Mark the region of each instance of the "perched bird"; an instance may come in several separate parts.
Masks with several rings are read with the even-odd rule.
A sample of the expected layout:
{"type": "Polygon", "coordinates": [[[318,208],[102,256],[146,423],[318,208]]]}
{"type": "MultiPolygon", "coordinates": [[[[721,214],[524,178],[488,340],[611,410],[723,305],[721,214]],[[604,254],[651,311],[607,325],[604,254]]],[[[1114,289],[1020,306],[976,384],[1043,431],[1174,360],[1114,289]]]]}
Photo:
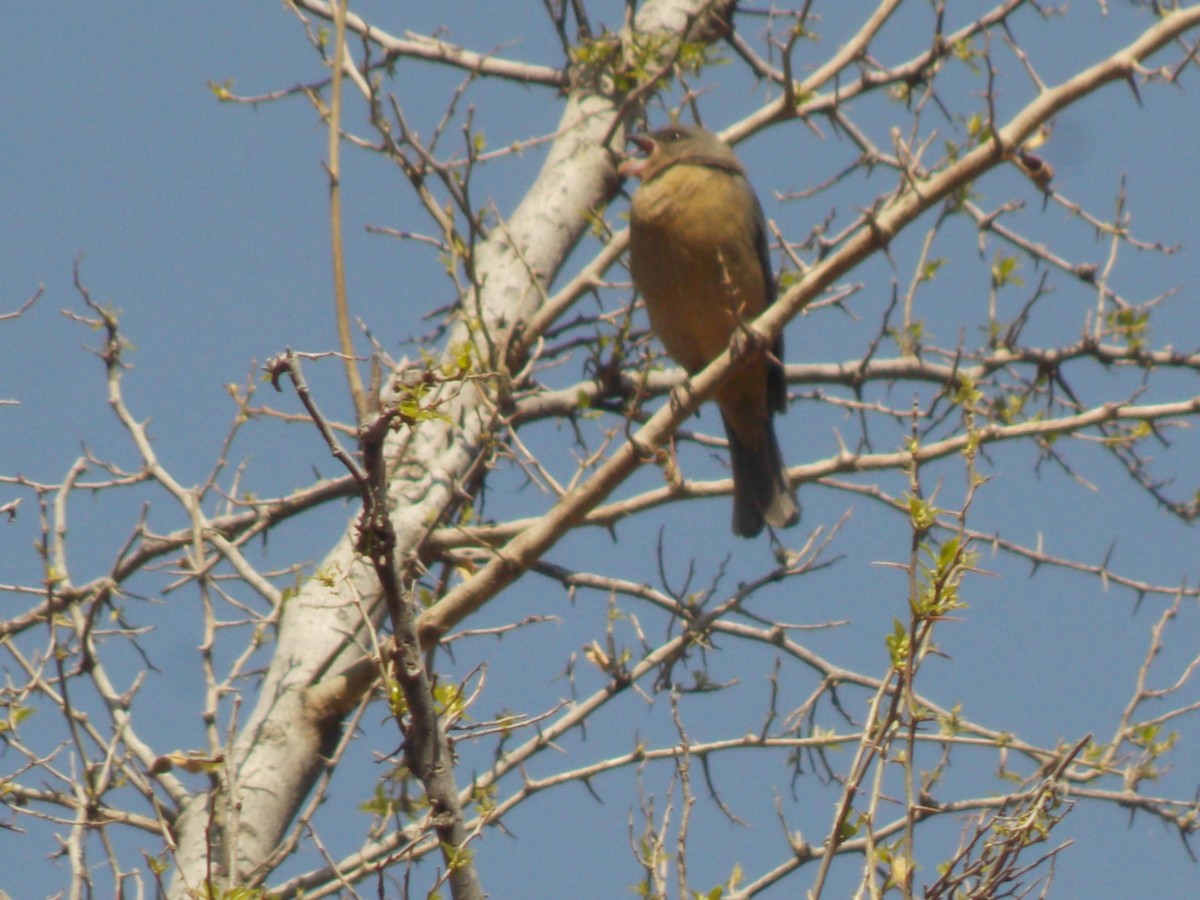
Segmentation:
{"type": "MultiPolygon", "coordinates": [[[[634,282],[645,301],[651,327],[673,359],[690,374],[701,370],[727,347],[740,322],[752,321],[774,300],[775,292],[762,207],[730,145],[703,128],[674,125],[630,139],[646,156],[622,163],[620,174],[642,179],[631,199],[630,262],[634,282]]],[[[715,394],[729,442],[733,480],[733,533],[747,537],[758,535],[765,522],[778,527],[794,525],[800,510],[789,487],[773,425],[773,413],[786,411],[786,387],[781,363],[784,346],[780,337],[768,353],[761,349],[749,351],[715,394]]]]}

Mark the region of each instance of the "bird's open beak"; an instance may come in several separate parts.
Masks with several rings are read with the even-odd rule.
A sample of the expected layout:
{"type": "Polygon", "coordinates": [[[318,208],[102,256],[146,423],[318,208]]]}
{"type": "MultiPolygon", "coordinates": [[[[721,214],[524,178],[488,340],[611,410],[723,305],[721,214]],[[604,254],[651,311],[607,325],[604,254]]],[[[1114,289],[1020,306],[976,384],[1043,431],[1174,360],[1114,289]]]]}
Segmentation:
{"type": "Polygon", "coordinates": [[[656,145],[653,139],[645,134],[632,134],[627,137],[628,142],[632,144],[646,156],[640,157],[629,157],[621,164],[618,170],[621,177],[641,177],[646,169],[649,156],[654,152],[656,145]]]}
{"type": "Polygon", "coordinates": [[[642,133],[636,133],[628,136],[627,141],[633,144],[640,150],[648,155],[652,152],[655,146],[655,142],[649,135],[642,133]]]}

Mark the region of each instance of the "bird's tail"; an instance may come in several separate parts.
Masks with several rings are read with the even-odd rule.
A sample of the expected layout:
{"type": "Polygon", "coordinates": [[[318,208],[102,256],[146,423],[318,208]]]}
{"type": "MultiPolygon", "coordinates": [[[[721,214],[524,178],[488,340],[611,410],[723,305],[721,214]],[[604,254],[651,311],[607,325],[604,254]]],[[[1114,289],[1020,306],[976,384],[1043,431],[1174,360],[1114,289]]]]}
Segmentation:
{"type": "Polygon", "coordinates": [[[772,422],[768,420],[760,446],[751,447],[740,440],[727,419],[723,417],[730,450],[733,479],[733,533],[743,537],[753,537],[760,533],[765,523],[778,527],[790,527],[799,520],[800,508],[788,484],[777,439],[772,422]]]}

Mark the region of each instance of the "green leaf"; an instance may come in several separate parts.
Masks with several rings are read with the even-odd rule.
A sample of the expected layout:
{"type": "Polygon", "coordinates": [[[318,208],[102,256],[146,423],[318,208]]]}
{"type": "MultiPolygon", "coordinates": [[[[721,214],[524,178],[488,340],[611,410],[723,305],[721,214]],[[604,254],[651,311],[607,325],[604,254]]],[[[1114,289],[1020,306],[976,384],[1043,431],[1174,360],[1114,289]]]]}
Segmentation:
{"type": "Polygon", "coordinates": [[[891,664],[895,669],[902,669],[910,654],[910,644],[908,631],[902,622],[898,619],[894,619],[892,633],[885,638],[885,644],[889,652],[891,664]]]}
{"type": "Polygon", "coordinates": [[[919,277],[919,281],[932,281],[938,272],[948,261],[944,258],[935,258],[926,262],[922,269],[919,277]]]}
{"type": "Polygon", "coordinates": [[[234,99],[232,92],[234,84],[234,79],[228,79],[219,84],[210,80],[207,84],[210,91],[215,95],[217,99],[223,102],[228,102],[234,99]]]}
{"type": "Polygon", "coordinates": [[[1002,256],[998,254],[993,264],[991,270],[992,283],[994,287],[1002,287],[1010,284],[1020,286],[1024,284],[1023,279],[1016,274],[1020,267],[1020,260],[1013,256],[1002,256]]]}

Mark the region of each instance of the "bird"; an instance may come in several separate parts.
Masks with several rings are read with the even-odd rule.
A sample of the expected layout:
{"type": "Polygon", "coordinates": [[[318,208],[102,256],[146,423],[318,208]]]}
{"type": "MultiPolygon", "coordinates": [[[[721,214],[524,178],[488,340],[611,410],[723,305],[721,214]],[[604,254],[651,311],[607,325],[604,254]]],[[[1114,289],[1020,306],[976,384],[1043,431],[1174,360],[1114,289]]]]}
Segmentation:
{"type": "MultiPolygon", "coordinates": [[[[652,330],[672,358],[690,375],[701,370],[726,349],[739,325],[753,320],[776,299],[763,210],[739,160],[728,143],[703,127],[673,124],[647,134],[633,134],[629,139],[645,156],[630,157],[618,167],[621,176],[641,179],[630,200],[630,269],[634,284],[643,299],[652,330]]],[[[769,350],[751,346],[715,395],[728,440],[733,481],[732,533],[742,537],[756,537],[765,525],[788,528],[799,520],[800,508],[789,486],[772,416],[785,411],[787,402],[781,335],[769,350]]]]}

